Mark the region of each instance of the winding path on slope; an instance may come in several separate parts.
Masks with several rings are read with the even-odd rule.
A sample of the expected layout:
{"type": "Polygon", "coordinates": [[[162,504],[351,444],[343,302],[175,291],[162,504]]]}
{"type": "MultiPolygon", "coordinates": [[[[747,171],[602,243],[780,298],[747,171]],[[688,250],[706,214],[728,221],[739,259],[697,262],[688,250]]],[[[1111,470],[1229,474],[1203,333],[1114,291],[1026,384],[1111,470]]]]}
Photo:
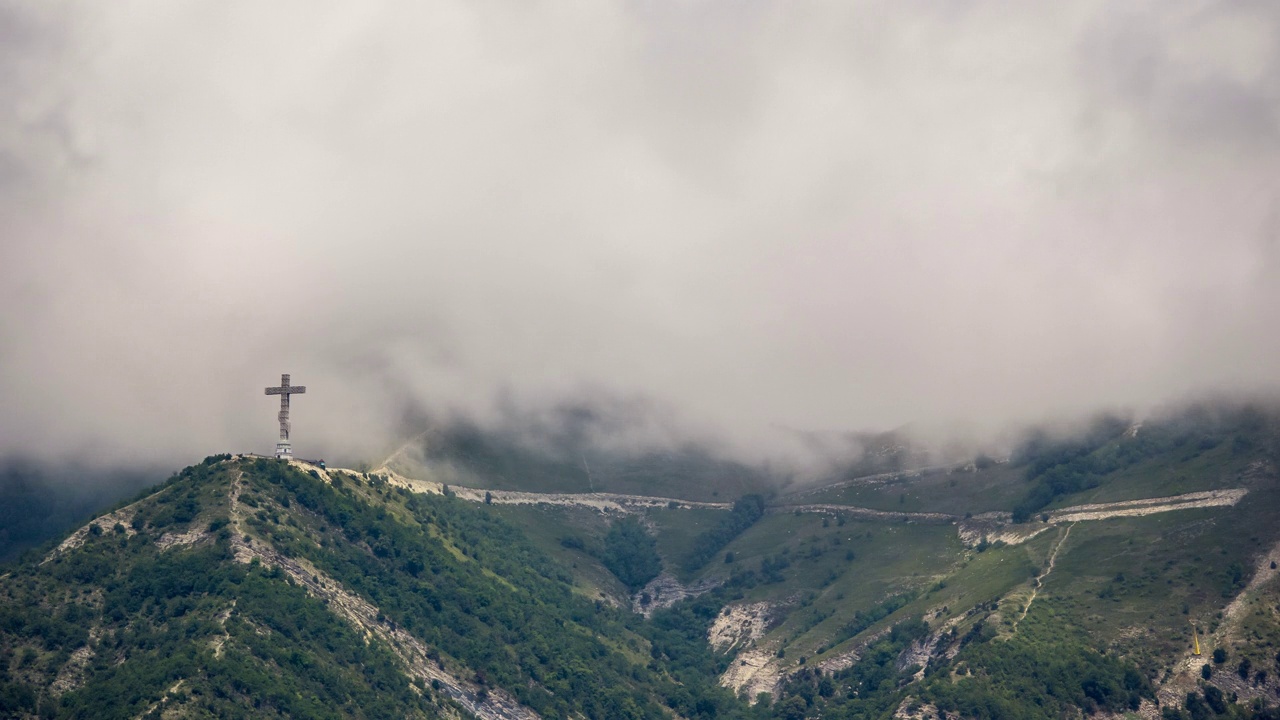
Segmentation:
{"type": "Polygon", "coordinates": [[[1034,579],[1031,595],[1028,599],[1019,618],[1013,622],[1012,631],[1016,632],[1018,625],[1027,615],[1042,586],[1043,581],[1053,570],[1058,555],[1075,524],[1068,525],[1062,536],[1054,547],[1048,558],[1046,569],[1034,579]]]}
{"type": "MultiPolygon", "coordinates": [[[[1230,506],[1237,504],[1249,491],[1242,488],[1235,488],[1188,493],[1180,495],[1078,505],[1053,510],[1048,521],[1011,525],[1008,512],[989,512],[970,518],[944,513],[891,511],[857,506],[826,503],[773,505],[766,509],[770,513],[798,512],[807,513],[841,514],[878,520],[956,524],[965,543],[976,544],[977,538],[987,536],[1013,544],[1023,542],[1054,526],[1075,524],[1080,521],[1139,516],[1195,508],[1230,506]]],[[[545,493],[487,489],[450,485],[449,490],[455,497],[472,502],[509,505],[548,505],[591,509],[601,512],[639,513],[651,508],[666,508],[731,510],[734,504],[727,502],[704,502],[666,497],[601,492],[583,493],[545,493]]],[[[446,488],[443,483],[406,477],[384,465],[367,474],[386,477],[389,483],[420,493],[443,494],[446,488]]],[[[293,464],[304,470],[318,469],[305,461],[293,460],[293,464]]],[[[330,468],[329,472],[342,472],[358,476],[365,475],[354,470],[330,468]]]]}

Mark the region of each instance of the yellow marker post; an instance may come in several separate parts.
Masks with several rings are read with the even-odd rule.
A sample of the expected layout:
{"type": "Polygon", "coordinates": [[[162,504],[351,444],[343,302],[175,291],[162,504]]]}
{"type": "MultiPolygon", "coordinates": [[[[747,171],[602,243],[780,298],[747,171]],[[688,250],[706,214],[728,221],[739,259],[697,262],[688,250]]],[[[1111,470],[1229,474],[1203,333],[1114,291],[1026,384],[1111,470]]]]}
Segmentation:
{"type": "Polygon", "coordinates": [[[1197,626],[1193,623],[1193,636],[1194,642],[1193,651],[1193,655],[1198,656],[1202,655],[1200,646],[1198,640],[1198,630],[1197,626]]]}

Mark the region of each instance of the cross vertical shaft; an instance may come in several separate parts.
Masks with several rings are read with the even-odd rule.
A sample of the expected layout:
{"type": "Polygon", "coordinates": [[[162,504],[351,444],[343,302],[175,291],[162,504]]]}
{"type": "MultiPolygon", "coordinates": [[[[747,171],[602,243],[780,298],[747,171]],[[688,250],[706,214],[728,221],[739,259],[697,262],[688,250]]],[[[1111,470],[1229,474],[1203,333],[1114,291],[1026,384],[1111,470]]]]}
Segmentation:
{"type": "Polygon", "coordinates": [[[280,425],[280,440],[288,440],[290,428],[289,419],[289,412],[290,394],[286,393],[280,395],[280,410],[278,414],[278,418],[280,425]]]}

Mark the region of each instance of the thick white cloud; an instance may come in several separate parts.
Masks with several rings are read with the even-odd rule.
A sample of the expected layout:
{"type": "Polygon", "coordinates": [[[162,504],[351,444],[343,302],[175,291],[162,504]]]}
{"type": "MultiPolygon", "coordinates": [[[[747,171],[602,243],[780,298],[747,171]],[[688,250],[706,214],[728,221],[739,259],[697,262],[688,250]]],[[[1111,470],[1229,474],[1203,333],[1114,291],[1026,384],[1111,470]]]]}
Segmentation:
{"type": "Polygon", "coordinates": [[[1141,405],[1204,390],[1274,388],[1280,379],[1280,290],[1280,15],[1272,3],[780,3],[279,3],[45,2],[0,0],[0,238],[0,438],[6,449],[172,455],[271,447],[274,408],[260,390],[285,369],[312,389],[294,405],[299,452],[374,452],[409,405],[484,413],[501,393],[532,403],[594,393],[651,398],[695,423],[751,444],[774,426],[826,430],[970,418],[991,424],[1111,404],[1141,405]]]}

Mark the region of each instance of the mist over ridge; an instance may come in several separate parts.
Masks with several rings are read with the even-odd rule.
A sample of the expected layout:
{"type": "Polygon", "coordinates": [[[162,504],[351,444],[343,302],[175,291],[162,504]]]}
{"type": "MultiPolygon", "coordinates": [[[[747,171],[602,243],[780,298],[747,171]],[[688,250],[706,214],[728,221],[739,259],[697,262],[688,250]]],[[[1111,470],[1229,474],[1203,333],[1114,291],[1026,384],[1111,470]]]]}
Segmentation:
{"type": "Polygon", "coordinates": [[[421,415],[538,432],[537,415],[577,406],[596,408],[595,441],[677,446],[691,439],[747,460],[803,454],[851,431],[879,432],[909,424],[931,437],[970,434],[977,445],[1023,424],[1127,407],[1133,413],[1191,396],[1273,394],[1280,383],[1280,175],[1280,10],[1264,4],[1158,5],[1124,10],[1081,2],[1025,9],[983,1],[945,10],[894,2],[833,8],[606,3],[587,8],[445,3],[414,9],[328,4],[144,6],[0,2],[0,21],[0,171],[0,454],[181,463],[224,449],[269,451],[275,404],[261,393],[285,371],[310,390],[293,405],[298,452],[362,460],[392,452],[421,415]]]}

